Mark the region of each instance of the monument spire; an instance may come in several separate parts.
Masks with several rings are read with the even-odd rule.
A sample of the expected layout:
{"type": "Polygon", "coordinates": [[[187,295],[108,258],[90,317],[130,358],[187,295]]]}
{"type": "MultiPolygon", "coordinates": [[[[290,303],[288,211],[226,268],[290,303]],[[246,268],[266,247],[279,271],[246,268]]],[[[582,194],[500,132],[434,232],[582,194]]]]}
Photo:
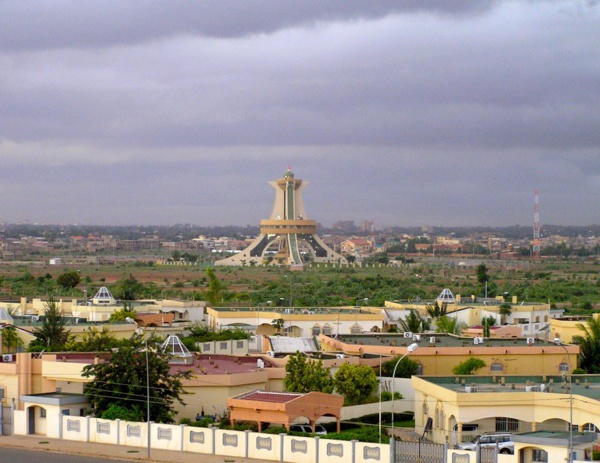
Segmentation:
{"type": "Polygon", "coordinates": [[[276,251],[275,257],[271,262],[275,264],[287,264],[291,266],[302,266],[308,259],[304,258],[307,252],[311,254],[311,261],[319,263],[346,263],[346,259],[326,245],[316,233],[316,221],[307,219],[302,198],[302,191],[309,183],[300,179],[296,179],[289,165],[282,178],[268,183],[275,189],[275,199],[273,209],[269,218],[261,221],[260,226],[260,235],[246,248],[233,256],[217,261],[214,265],[262,265],[266,260],[267,251],[276,251]]]}

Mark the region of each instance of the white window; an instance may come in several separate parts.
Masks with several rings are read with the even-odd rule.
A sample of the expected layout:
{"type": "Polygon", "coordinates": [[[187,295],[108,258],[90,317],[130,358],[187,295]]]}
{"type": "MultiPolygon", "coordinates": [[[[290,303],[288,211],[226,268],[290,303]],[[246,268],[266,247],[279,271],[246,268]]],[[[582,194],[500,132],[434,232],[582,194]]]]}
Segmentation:
{"type": "Polygon", "coordinates": [[[599,431],[595,424],[591,423],[585,423],[587,424],[583,425],[583,432],[599,432],[599,431]]]}

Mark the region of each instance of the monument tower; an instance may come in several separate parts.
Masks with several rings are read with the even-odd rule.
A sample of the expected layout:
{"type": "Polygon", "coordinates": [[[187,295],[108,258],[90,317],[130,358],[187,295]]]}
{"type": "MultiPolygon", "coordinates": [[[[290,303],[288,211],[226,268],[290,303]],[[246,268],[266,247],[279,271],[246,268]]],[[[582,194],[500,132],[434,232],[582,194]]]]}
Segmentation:
{"type": "Polygon", "coordinates": [[[263,264],[266,251],[276,250],[276,254],[273,260],[274,264],[302,265],[307,259],[303,259],[302,250],[311,254],[311,261],[319,263],[347,263],[346,259],[326,245],[316,233],[316,221],[306,219],[302,197],[302,190],[309,183],[295,178],[289,167],[282,178],[268,183],[275,189],[275,200],[273,210],[269,219],[261,220],[260,227],[260,235],[247,247],[242,251],[230,257],[217,261],[215,266],[263,264]]]}

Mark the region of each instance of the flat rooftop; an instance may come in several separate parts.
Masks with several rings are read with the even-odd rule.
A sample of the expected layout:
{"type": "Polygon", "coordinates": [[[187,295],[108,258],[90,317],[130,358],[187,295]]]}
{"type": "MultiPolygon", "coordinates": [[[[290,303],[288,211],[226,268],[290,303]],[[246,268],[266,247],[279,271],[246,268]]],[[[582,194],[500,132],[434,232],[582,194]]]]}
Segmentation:
{"type": "MultiPolygon", "coordinates": [[[[373,311],[366,307],[350,307],[346,306],[340,307],[281,307],[265,306],[263,305],[259,307],[210,307],[208,308],[218,312],[228,313],[231,312],[262,312],[288,314],[306,315],[311,314],[354,314],[358,313],[369,314],[373,314],[373,311]]],[[[382,310],[384,308],[378,308],[382,310]]]]}
{"type": "Polygon", "coordinates": [[[415,342],[412,337],[416,335],[420,337],[418,342],[420,347],[467,347],[471,346],[484,347],[507,347],[514,346],[525,347],[530,346],[534,347],[547,346],[555,346],[555,344],[536,339],[531,345],[526,338],[482,338],[484,342],[479,342],[475,345],[475,338],[471,337],[460,337],[448,334],[432,333],[415,333],[411,336],[406,338],[403,333],[370,333],[368,334],[344,334],[337,337],[338,340],[347,344],[353,344],[371,346],[407,346],[415,342]]]}
{"type": "MultiPolygon", "coordinates": [[[[458,393],[468,393],[472,394],[483,393],[518,393],[541,392],[569,394],[569,382],[562,375],[528,376],[514,376],[496,375],[494,376],[424,376],[420,378],[424,380],[458,393]],[[477,386],[476,390],[472,390],[473,385],[477,386]],[[467,392],[467,387],[471,388],[471,392],[467,392]]],[[[572,394],[578,395],[600,401],[600,375],[583,375],[572,375],[572,394]]]]}
{"type": "Polygon", "coordinates": [[[267,368],[277,367],[268,360],[268,356],[252,357],[240,357],[221,355],[207,355],[195,354],[192,364],[188,365],[180,364],[175,364],[171,365],[171,372],[187,371],[191,370],[193,375],[217,375],[236,374],[253,372],[267,368]],[[263,361],[264,367],[259,369],[257,362],[259,358],[263,361]]]}

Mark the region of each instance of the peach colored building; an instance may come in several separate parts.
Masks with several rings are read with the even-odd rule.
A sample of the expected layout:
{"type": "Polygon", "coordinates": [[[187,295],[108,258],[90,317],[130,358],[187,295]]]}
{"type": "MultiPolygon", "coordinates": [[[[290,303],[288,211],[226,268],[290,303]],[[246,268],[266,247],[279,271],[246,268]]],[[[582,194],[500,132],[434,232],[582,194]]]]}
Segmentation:
{"type": "Polygon", "coordinates": [[[253,391],[249,393],[245,393],[227,400],[231,422],[242,421],[258,422],[258,432],[262,432],[262,423],[278,423],[289,429],[290,425],[300,418],[307,418],[314,432],[316,421],[322,417],[335,417],[337,422],[337,431],[340,432],[341,409],[345,399],[338,395],[319,392],[310,392],[305,394],[297,393],[279,392],[253,391]]]}

